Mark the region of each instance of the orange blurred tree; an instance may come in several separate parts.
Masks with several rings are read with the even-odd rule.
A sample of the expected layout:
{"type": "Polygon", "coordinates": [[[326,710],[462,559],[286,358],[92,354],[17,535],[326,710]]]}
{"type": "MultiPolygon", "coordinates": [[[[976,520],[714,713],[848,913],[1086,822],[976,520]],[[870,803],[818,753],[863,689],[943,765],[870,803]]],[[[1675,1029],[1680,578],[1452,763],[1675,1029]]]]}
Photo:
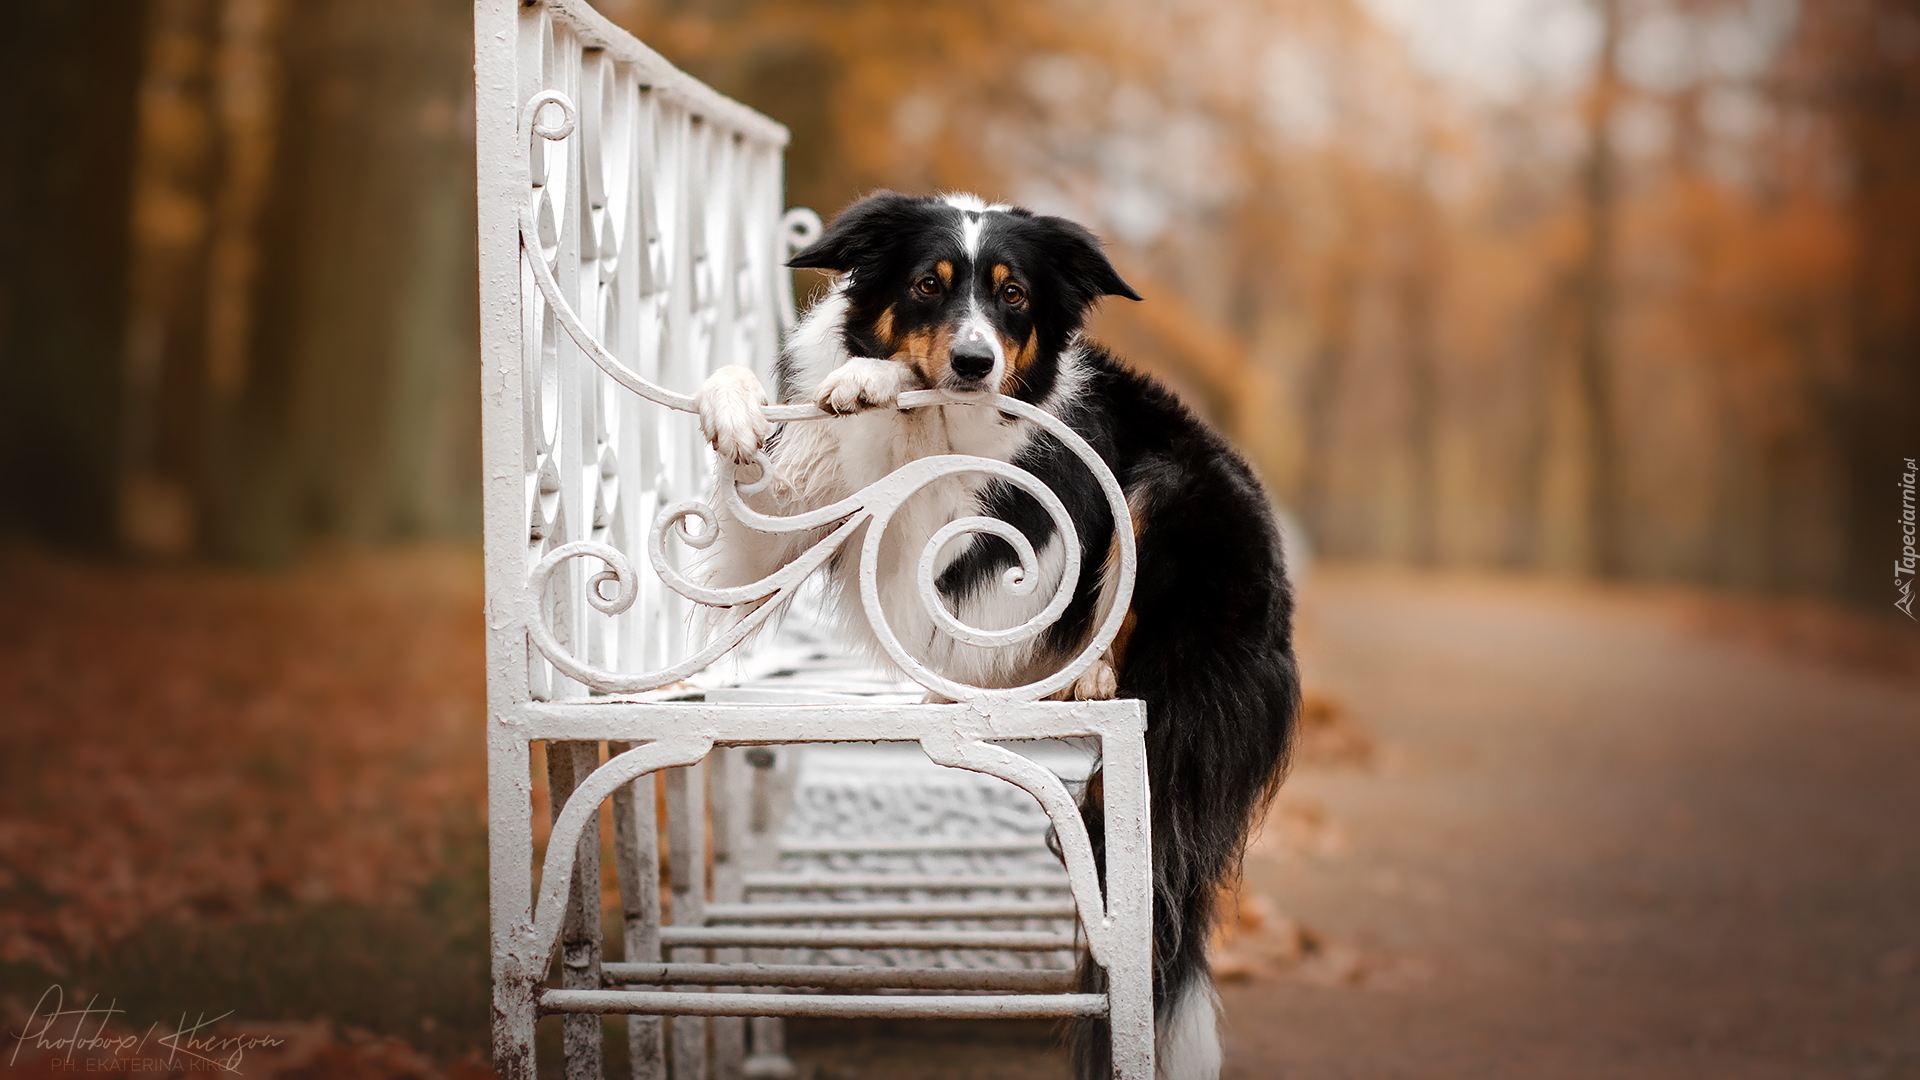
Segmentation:
{"type": "MultiPolygon", "coordinates": [[[[1206,5],[988,0],[962,7],[859,0],[604,0],[603,7],[684,67],[791,125],[789,201],[830,211],[870,188],[965,188],[1081,218],[1104,234],[1147,303],[1109,306],[1093,328],[1235,435],[1323,549],[1339,556],[1609,573],[1879,597],[1895,537],[1889,484],[1915,398],[1919,119],[1912,6],[1895,0],[1536,0],[1535,14],[1581,19],[1588,48],[1553,71],[1529,66],[1500,93],[1436,74],[1413,38],[1359,0],[1258,0],[1206,5]]],[[[465,2],[288,4],[287,0],[142,0],[123,46],[147,57],[141,74],[79,84],[60,106],[102,122],[54,130],[41,153],[6,167],[11,191],[56,209],[25,232],[33,257],[9,265],[3,363],[13,460],[44,452],[34,494],[5,511],[16,525],[117,535],[126,546],[276,559],[315,533],[376,537],[472,528],[475,484],[465,2]],[[69,245],[85,203],[90,240],[85,260],[69,245]],[[61,168],[86,171],[88,195],[56,182],[61,168]],[[52,526],[33,509],[50,497],[69,506],[52,526]]],[[[22,56],[8,74],[20,90],[94,56],[81,44],[22,56]]],[[[33,18],[68,18],[89,0],[47,0],[33,18]]]]}
{"type": "MultiPolygon", "coordinates": [[[[1880,86],[1914,65],[1880,64],[1873,117],[1827,87],[1892,15],[1726,0],[1597,0],[1588,9],[1588,75],[1539,79],[1502,98],[1436,79],[1360,4],[1265,1],[1205,6],[988,3],[966,7],[763,0],[724,6],[631,3],[615,13],[696,71],[796,127],[791,189],[797,200],[832,209],[870,187],[974,188],[1086,219],[1106,235],[1149,302],[1109,308],[1095,330],[1179,387],[1236,436],[1334,554],[1688,578],[1749,587],[1831,589],[1887,551],[1885,476],[1899,424],[1891,414],[1841,420],[1886,400],[1839,390],[1864,314],[1847,298],[1857,240],[1871,234],[1888,261],[1913,248],[1912,219],[1889,211],[1873,229],[1861,207],[1905,190],[1837,182],[1855,163],[1914,144],[1915,105],[1880,86]]],[[[1894,275],[1880,309],[1911,312],[1911,276],[1894,275]]],[[[1875,370],[1913,363],[1911,333],[1875,370]]]]}

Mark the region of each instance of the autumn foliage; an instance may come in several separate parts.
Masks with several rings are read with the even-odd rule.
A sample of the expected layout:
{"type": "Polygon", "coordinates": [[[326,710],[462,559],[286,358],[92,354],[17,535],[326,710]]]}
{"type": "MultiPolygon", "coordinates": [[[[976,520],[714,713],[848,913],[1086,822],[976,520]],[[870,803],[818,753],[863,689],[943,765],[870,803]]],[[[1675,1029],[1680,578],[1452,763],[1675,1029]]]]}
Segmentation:
{"type": "MultiPolygon", "coordinates": [[[[1346,0],[1253,0],[1208,4],[983,1],[965,5],[759,0],[713,5],[607,0],[600,7],[679,65],[789,125],[788,201],[830,212],[871,188],[969,189],[1085,220],[1103,235],[1146,303],[1109,305],[1092,328],[1232,432],[1322,551],[1348,558],[1691,580],[1750,589],[1838,593],[1886,607],[1893,483],[1920,390],[1920,18],[1901,0],[1532,0],[1521,6],[1346,0]]],[[[470,535],[477,526],[475,323],[467,4],[142,0],[140,21],[100,0],[30,5],[0,69],[15,97],[46,104],[3,120],[43,148],[0,171],[0,199],[32,207],[17,238],[33,256],[0,266],[0,450],[45,461],[0,516],[30,532],[73,521],[102,546],[287,565],[312,536],[470,535]]]]}
{"type": "Polygon", "coordinates": [[[0,960],[59,973],[108,949],[144,925],[259,917],[279,906],[337,901],[407,903],[457,855],[471,860],[485,822],[477,559],[435,551],[402,557],[321,559],[288,580],[225,572],[109,572],[29,552],[0,550],[0,697],[7,715],[0,798],[0,960]]]}
{"type": "Polygon", "coordinates": [[[1203,5],[1045,3],[953,6],[763,0],[718,9],[613,1],[607,8],[680,62],[794,127],[789,192],[826,211],[873,187],[974,189],[1093,223],[1147,303],[1110,305],[1093,327],[1232,431],[1323,550],[1346,557],[1685,579],[1747,588],[1839,592],[1884,601],[1902,418],[1894,402],[1918,399],[1920,202],[1910,181],[1920,126],[1920,25],[1908,5],[1872,0],[1806,4],[1713,0],[1537,0],[1465,62],[1445,55],[1492,13],[1475,6],[1272,0],[1203,5]]]}

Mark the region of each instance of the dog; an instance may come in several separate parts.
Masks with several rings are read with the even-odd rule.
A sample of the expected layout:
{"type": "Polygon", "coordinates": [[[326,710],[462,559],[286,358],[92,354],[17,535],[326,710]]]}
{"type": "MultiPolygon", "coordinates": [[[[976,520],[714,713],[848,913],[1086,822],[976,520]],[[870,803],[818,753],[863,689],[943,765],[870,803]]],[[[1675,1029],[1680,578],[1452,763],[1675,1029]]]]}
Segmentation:
{"type": "MultiPolygon", "coordinates": [[[[1101,658],[1061,695],[1080,699],[1135,697],[1146,703],[1154,894],[1153,964],[1157,1076],[1177,1080],[1217,1077],[1222,1060],[1208,955],[1218,889],[1237,875],[1246,840],[1285,775],[1300,692],[1291,636],[1293,602],[1272,504],[1245,460],[1163,387],[1080,334],[1087,314],[1105,296],[1139,300],[1090,231],[1071,221],[961,195],[918,196],[883,191],[855,202],[787,265],[831,272],[831,284],[789,335],[777,368],[779,400],[812,403],[836,417],[771,427],[760,411],[766,392],[747,368],[719,369],[696,396],[703,436],[737,469],[770,462],[774,478],[747,500],[756,512],[790,514],[826,507],[920,457],[965,453],[1010,462],[1046,483],[1070,512],[1082,554],[1072,601],[1057,622],[1023,645],[989,648],[953,641],[922,608],[917,579],[921,550],[944,524],[979,514],[1017,527],[1036,551],[1040,581],[1022,591],[1014,546],[998,535],[953,537],[936,560],[936,590],[955,618],[984,630],[1018,626],[1046,605],[1065,572],[1063,535],[1037,499],[1004,480],[974,475],[943,476],[902,505],[883,539],[877,567],[881,606],[900,642],[936,673],[978,687],[1022,686],[1058,670],[1084,648],[1114,597],[1114,520],[1097,480],[1054,434],[986,404],[940,404],[905,410],[889,408],[908,389],[1007,395],[1058,416],[1097,451],[1124,489],[1137,545],[1137,579],[1122,629],[1101,658]]],[[[742,528],[724,510],[709,571],[715,584],[745,584],[775,571],[828,531],[779,537],[742,528]]],[[[847,628],[883,659],[860,603],[854,542],[829,561],[826,581],[847,628]]],[[[1077,1073],[1088,1079],[1112,1076],[1105,1021],[1079,1021],[1069,1033],[1077,1073]]],[[[1097,854],[1104,854],[1098,771],[1081,799],[1097,854]]],[[[1080,976],[1089,992],[1103,989],[1104,973],[1088,962],[1080,976]]]]}

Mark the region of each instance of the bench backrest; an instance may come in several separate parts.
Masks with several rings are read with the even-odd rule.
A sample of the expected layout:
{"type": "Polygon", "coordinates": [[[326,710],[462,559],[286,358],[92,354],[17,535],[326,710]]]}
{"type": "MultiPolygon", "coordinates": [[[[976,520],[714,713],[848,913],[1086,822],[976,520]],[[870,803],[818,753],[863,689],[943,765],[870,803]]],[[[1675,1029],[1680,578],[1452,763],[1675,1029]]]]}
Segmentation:
{"type": "MultiPolygon", "coordinates": [[[[819,233],[819,219],[807,210],[781,212],[784,127],[694,80],[578,0],[480,0],[476,55],[490,695],[496,703],[575,699],[601,694],[670,694],[782,607],[802,574],[781,572],[749,599],[706,591],[686,569],[713,531],[712,497],[738,502],[754,478],[725,470],[716,489],[689,397],[710,371],[733,363],[753,368],[769,386],[781,335],[794,318],[786,255],[819,233]],[[695,637],[694,604],[730,608],[715,637],[695,637]]],[[[860,543],[864,609],[878,639],[899,666],[923,685],[956,700],[1033,699],[1059,690],[1097,659],[1124,619],[1133,573],[1132,530],[1116,531],[1118,588],[1091,641],[1071,664],[1025,687],[977,688],[953,682],[921,665],[896,639],[872,587],[876,545],[895,509],[935,475],[972,472],[1029,490],[1054,516],[1065,563],[1047,606],[1018,628],[982,632],[955,621],[922,581],[920,601],[941,633],[979,646],[1031,639],[1066,609],[1081,551],[1061,501],[1033,476],[1002,461],[952,456],[913,463],[849,500],[830,539],[793,565],[817,567],[834,545],[860,543]]],[[[1103,486],[1115,522],[1130,519],[1123,493],[1090,446],[1052,415],[1011,398],[920,391],[902,395],[903,409],[957,402],[999,409],[1050,431],[1087,464],[1103,486]]],[[[925,559],[967,532],[1001,534],[1039,571],[1033,552],[1005,522],[969,517],[940,530],[925,559]]],[[[812,406],[770,407],[773,420],[821,422],[812,406]]],[[[801,532],[796,518],[755,522],[760,531],[801,532]]]]}
{"type": "MultiPolygon", "coordinates": [[[[810,214],[782,215],[784,127],[695,81],[582,3],[558,0],[525,7],[507,0],[515,31],[492,37],[476,58],[481,219],[488,586],[497,594],[523,582],[545,556],[572,542],[600,543],[639,557],[660,507],[705,493],[708,467],[692,416],[621,388],[568,330],[569,315],[635,375],[658,386],[690,391],[715,367],[743,363],[769,378],[780,335],[792,318],[788,224],[818,229],[810,214]],[[521,226],[530,218],[546,273],[521,256],[521,226]],[[550,302],[542,276],[564,302],[550,302]]],[[[558,645],[588,665],[616,671],[655,670],[686,656],[688,603],[643,572],[636,600],[616,617],[602,618],[581,601],[598,566],[573,558],[555,569],[544,614],[558,645]]],[[[528,690],[536,699],[580,696],[585,686],[532,656],[528,690]]],[[[494,623],[511,618],[511,596],[489,597],[494,623]]]]}

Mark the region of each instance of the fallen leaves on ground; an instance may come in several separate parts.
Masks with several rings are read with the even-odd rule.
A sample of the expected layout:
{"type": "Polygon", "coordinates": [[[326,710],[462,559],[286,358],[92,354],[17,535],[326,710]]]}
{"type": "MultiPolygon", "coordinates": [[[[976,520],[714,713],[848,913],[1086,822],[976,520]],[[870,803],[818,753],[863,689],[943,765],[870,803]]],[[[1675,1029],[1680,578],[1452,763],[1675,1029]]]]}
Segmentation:
{"type": "Polygon", "coordinates": [[[1323,986],[1360,986],[1386,990],[1425,980],[1433,975],[1432,964],[1423,958],[1397,955],[1333,941],[1282,912],[1270,898],[1235,888],[1221,890],[1220,915],[1209,955],[1216,980],[1228,983],[1278,978],[1323,986]]]}
{"type": "MultiPolygon", "coordinates": [[[[1245,891],[1244,883],[1236,883],[1219,894],[1219,919],[1210,951],[1215,978],[1223,983],[1279,978],[1326,986],[1391,987],[1430,977],[1431,965],[1419,958],[1397,956],[1331,940],[1284,913],[1269,897],[1245,891]]],[[[1393,748],[1383,746],[1366,731],[1338,698],[1310,688],[1303,697],[1295,753],[1297,769],[1380,771],[1393,762],[1393,748]]],[[[1348,834],[1320,801],[1282,789],[1248,846],[1248,852],[1285,861],[1307,858],[1338,858],[1349,850],[1348,834]]]]}
{"type": "Polygon", "coordinates": [[[1361,727],[1347,707],[1337,698],[1323,691],[1308,689],[1303,695],[1296,734],[1295,765],[1311,767],[1372,769],[1379,764],[1381,749],[1375,739],[1361,727]]]}
{"type": "Polygon", "coordinates": [[[1289,794],[1284,789],[1276,798],[1265,820],[1248,845],[1248,851],[1286,861],[1305,856],[1328,858],[1345,854],[1349,843],[1346,831],[1330,817],[1322,803],[1314,799],[1289,794]]]}
{"type": "Polygon", "coordinates": [[[54,972],[154,920],[220,919],[279,902],[402,901],[443,867],[450,842],[484,828],[485,775],[479,562],[471,553],[448,549],[325,555],[284,576],[199,568],[158,569],[83,563],[24,548],[0,548],[0,698],[9,713],[0,734],[0,960],[31,963],[54,972]]]}

